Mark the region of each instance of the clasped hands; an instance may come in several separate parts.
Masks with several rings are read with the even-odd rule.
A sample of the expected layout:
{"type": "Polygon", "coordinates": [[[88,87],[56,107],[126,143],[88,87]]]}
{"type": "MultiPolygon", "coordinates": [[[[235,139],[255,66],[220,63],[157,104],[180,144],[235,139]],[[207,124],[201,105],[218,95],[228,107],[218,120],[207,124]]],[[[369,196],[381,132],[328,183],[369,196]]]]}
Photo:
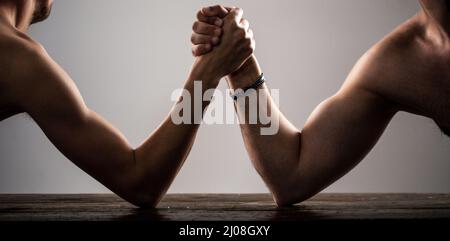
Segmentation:
{"type": "Polygon", "coordinates": [[[220,5],[214,5],[216,6],[204,7],[197,12],[197,19],[193,25],[193,32],[191,38],[192,46],[192,54],[196,57],[194,68],[208,69],[208,73],[213,81],[217,81],[226,76],[228,83],[232,89],[243,88],[250,85],[257,78],[260,73],[259,67],[253,55],[255,48],[255,42],[253,32],[250,28],[249,23],[243,16],[243,10],[235,7],[224,7],[220,5]]]}

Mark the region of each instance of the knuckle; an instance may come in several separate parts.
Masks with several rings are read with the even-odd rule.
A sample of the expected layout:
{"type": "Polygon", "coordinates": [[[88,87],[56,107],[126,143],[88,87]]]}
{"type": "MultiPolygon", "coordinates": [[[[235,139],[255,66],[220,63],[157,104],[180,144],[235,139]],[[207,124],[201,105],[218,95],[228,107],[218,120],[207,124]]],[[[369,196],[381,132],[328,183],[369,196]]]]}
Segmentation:
{"type": "Polygon", "coordinates": [[[201,44],[209,44],[213,43],[212,39],[214,39],[210,36],[205,36],[200,39],[201,44]]]}
{"type": "Polygon", "coordinates": [[[195,31],[197,30],[199,26],[199,22],[197,21],[195,21],[192,26],[192,30],[195,31]]]}
{"type": "Polygon", "coordinates": [[[207,26],[206,31],[211,34],[214,34],[218,28],[217,28],[213,26],[207,26]]]}
{"type": "Polygon", "coordinates": [[[253,48],[251,47],[251,43],[249,46],[245,48],[246,55],[247,53],[248,55],[253,53],[253,48]]]}
{"type": "Polygon", "coordinates": [[[246,38],[246,31],[244,29],[240,28],[238,31],[239,37],[244,38],[246,38]]]}
{"type": "Polygon", "coordinates": [[[203,16],[203,14],[202,9],[199,9],[196,14],[198,20],[199,19],[203,16]]]}
{"type": "Polygon", "coordinates": [[[244,29],[240,28],[238,28],[235,32],[235,37],[240,39],[244,39],[246,37],[246,33],[244,29]]]}
{"type": "Polygon", "coordinates": [[[250,39],[246,39],[243,44],[246,49],[250,49],[252,45],[252,41],[250,39]]]}
{"type": "Polygon", "coordinates": [[[240,46],[240,47],[242,51],[245,55],[252,54],[254,49],[253,47],[253,43],[252,43],[253,41],[249,39],[247,39],[241,43],[240,46]]]}
{"type": "Polygon", "coordinates": [[[199,49],[199,52],[205,52],[209,50],[209,45],[207,44],[205,45],[201,45],[201,49],[199,49]]]}

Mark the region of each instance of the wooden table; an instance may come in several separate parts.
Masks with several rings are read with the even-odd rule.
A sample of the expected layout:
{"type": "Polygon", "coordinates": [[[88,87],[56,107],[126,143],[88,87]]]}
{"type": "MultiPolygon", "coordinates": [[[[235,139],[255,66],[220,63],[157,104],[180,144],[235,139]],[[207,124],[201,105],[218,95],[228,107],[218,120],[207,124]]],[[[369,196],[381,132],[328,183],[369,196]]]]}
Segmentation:
{"type": "Polygon", "coordinates": [[[295,206],[278,209],[268,194],[170,194],[165,197],[156,209],[150,210],[138,209],[112,194],[73,194],[69,195],[39,194],[0,194],[0,221],[98,221],[121,220],[145,220],[158,221],[162,220],[187,221],[197,220],[204,221],[277,221],[294,220],[299,221],[322,220],[367,220],[386,219],[393,220],[416,219],[450,219],[450,194],[320,194],[313,198],[295,206]]]}

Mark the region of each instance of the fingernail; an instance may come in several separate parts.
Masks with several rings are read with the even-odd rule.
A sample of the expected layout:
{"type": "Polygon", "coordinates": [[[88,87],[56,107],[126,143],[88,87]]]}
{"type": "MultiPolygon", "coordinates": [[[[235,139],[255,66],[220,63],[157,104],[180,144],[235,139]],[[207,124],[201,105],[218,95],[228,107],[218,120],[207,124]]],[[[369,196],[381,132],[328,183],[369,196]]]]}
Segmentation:
{"type": "Polygon", "coordinates": [[[215,21],[215,25],[220,27],[221,26],[222,26],[223,21],[220,19],[216,19],[215,21]]]}
{"type": "Polygon", "coordinates": [[[218,36],[220,36],[222,31],[220,28],[219,28],[215,30],[215,34],[218,36]]]}

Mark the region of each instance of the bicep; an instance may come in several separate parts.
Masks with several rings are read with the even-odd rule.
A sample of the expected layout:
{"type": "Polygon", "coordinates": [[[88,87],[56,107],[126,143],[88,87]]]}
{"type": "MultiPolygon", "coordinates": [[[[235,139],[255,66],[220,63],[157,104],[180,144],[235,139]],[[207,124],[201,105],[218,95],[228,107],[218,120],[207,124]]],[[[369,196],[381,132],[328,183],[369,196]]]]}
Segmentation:
{"type": "Polygon", "coordinates": [[[132,150],[124,137],[110,124],[94,112],[87,108],[77,88],[69,76],[54,62],[47,56],[40,57],[27,72],[34,73],[21,89],[20,97],[23,108],[36,122],[50,140],[68,159],[92,176],[110,188],[120,188],[121,180],[117,170],[122,170],[124,175],[132,159],[132,150]]]}
{"type": "Polygon", "coordinates": [[[395,82],[396,78],[392,71],[387,70],[391,59],[390,52],[382,51],[378,45],[370,50],[357,62],[341,89],[336,94],[319,105],[309,118],[301,133],[301,154],[299,158],[296,183],[301,187],[303,198],[308,198],[326,187],[348,172],[363,159],[374,146],[399,108],[386,96],[385,90],[395,82]]]}
{"type": "Polygon", "coordinates": [[[316,109],[308,120],[301,134],[301,154],[298,168],[297,183],[301,186],[303,195],[308,196],[315,194],[345,174],[361,161],[374,146],[395,113],[389,104],[377,95],[366,90],[355,86],[352,86],[347,88],[343,88],[339,93],[320,104],[316,109]]]}

